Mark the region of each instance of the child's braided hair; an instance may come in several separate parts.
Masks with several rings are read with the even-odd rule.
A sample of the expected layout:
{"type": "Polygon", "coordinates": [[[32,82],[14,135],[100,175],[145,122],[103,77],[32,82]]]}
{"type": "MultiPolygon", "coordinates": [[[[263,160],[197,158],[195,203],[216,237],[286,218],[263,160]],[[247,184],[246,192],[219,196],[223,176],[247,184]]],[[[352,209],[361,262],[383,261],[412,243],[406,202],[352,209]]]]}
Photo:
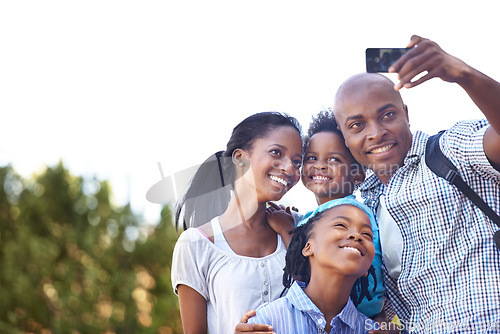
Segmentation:
{"type": "MultiPolygon", "coordinates": [[[[295,280],[304,282],[307,286],[310,280],[311,270],[309,259],[302,254],[302,251],[310,237],[312,231],[314,227],[314,222],[319,220],[327,210],[316,213],[316,215],[310,218],[307,223],[296,228],[291,232],[293,235],[288,248],[285,259],[286,263],[284,270],[283,281],[284,288],[282,295],[292,284],[295,280]]],[[[355,283],[351,291],[350,296],[355,306],[359,305],[363,298],[366,297],[370,301],[372,297],[368,288],[369,284],[368,277],[370,274],[374,280],[374,286],[372,292],[375,292],[377,281],[374,267],[371,265],[368,271],[368,276],[361,276],[355,283]]]]}

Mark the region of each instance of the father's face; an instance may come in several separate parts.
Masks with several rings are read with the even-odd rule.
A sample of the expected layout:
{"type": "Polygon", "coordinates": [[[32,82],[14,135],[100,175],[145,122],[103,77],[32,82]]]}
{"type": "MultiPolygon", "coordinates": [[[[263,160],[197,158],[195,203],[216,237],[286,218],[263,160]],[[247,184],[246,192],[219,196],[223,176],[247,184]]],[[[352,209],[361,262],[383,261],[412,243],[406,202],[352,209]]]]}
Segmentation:
{"type": "Polygon", "coordinates": [[[408,113],[399,93],[394,90],[392,82],[379,74],[362,73],[347,80],[342,86],[337,94],[335,104],[335,116],[345,139],[346,145],[351,151],[355,159],[368,168],[372,169],[382,182],[387,183],[394,172],[403,165],[404,159],[411,146],[412,137],[408,119],[408,113]]]}

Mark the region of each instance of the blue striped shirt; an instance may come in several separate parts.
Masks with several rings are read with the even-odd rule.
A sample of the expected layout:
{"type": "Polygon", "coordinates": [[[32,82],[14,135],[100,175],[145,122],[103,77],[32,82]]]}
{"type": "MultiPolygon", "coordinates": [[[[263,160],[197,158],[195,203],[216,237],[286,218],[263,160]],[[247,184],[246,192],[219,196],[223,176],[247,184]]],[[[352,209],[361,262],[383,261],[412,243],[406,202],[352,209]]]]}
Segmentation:
{"type": "MultiPolygon", "coordinates": [[[[278,334],[297,334],[316,333],[320,334],[327,333],[325,330],[326,321],[323,314],[303,291],[304,283],[295,281],[290,288],[286,296],[269,303],[260,306],[257,310],[257,315],[249,319],[248,323],[256,323],[265,324],[273,326],[273,331],[278,334]]],[[[348,302],[340,313],[332,319],[331,323],[332,329],[329,334],[355,334],[366,333],[370,330],[375,328],[374,322],[358,311],[357,311],[350,298],[348,302]]]]}
{"type": "MultiPolygon", "coordinates": [[[[417,131],[413,136],[412,145],[402,165],[385,186],[372,173],[359,188],[366,204],[375,211],[381,194],[385,196],[387,209],[401,231],[403,242],[401,273],[397,281],[386,274],[384,278],[387,293],[398,316],[407,323],[406,328],[421,333],[500,333],[500,251],[494,246],[493,235],[497,228],[483,212],[447,181],[435,175],[427,166],[424,158],[425,146],[429,136],[417,131]]],[[[454,164],[463,178],[495,212],[500,213],[500,173],[491,166],[484,152],[483,137],[488,124],[485,120],[460,122],[445,132],[440,141],[443,152],[454,164]]]]}

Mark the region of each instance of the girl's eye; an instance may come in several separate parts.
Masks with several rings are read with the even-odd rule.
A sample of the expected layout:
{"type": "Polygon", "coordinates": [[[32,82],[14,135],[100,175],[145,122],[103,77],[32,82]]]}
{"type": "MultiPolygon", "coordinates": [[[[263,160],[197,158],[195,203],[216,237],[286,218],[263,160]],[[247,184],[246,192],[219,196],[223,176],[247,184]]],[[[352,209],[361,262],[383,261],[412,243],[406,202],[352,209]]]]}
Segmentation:
{"type": "Polygon", "coordinates": [[[346,228],[345,224],[343,223],[338,223],[334,225],[335,227],[346,228]]]}
{"type": "Polygon", "coordinates": [[[370,240],[373,240],[373,235],[370,233],[366,232],[362,234],[370,240]]]}
{"type": "Polygon", "coordinates": [[[315,156],[306,156],[305,161],[313,161],[317,160],[315,156]]]}
{"type": "Polygon", "coordinates": [[[341,160],[335,157],[332,157],[328,159],[330,160],[328,161],[333,162],[343,162],[341,160]]]}

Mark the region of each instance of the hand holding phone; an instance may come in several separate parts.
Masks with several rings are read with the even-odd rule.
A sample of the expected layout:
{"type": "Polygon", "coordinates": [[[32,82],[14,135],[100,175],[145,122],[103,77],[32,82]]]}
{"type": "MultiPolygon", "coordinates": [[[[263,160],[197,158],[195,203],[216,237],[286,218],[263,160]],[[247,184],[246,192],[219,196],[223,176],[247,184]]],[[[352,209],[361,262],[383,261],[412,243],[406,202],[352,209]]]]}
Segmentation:
{"type": "Polygon", "coordinates": [[[412,48],[366,48],[366,71],[370,73],[383,72],[388,72],[389,67],[401,57],[401,56],[412,48]]]}

